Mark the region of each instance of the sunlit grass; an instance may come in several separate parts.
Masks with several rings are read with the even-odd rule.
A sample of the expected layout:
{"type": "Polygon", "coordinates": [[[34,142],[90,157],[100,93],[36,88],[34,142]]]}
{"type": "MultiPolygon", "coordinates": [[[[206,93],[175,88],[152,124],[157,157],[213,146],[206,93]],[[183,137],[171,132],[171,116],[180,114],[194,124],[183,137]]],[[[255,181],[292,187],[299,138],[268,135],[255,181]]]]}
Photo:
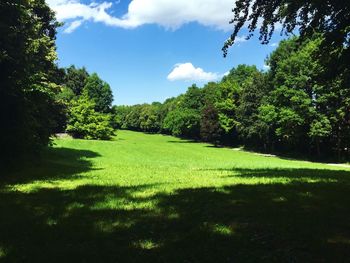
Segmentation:
{"type": "Polygon", "coordinates": [[[348,257],[350,234],[349,206],[350,198],[350,168],[310,162],[290,160],[272,156],[263,156],[235,149],[213,147],[209,144],[190,142],[169,136],[146,134],[120,130],[114,141],[97,141],[75,140],[69,138],[55,139],[53,148],[47,150],[40,164],[34,164],[6,177],[0,185],[0,257],[12,262],[20,258],[26,261],[49,261],[56,257],[58,262],[67,261],[59,256],[69,257],[70,261],[99,262],[226,262],[236,258],[240,261],[255,261],[265,257],[267,262],[293,260],[297,262],[301,259],[308,262],[326,257],[336,263],[331,255],[337,254],[338,261],[348,257]],[[45,254],[41,253],[40,245],[47,248],[45,254]],[[300,243],[306,244],[299,248],[300,243]]]}
{"type": "MultiPolygon", "coordinates": [[[[297,181],[310,183],[317,182],[334,182],[339,179],[318,177],[305,171],[292,178],[284,175],[287,169],[304,169],[335,170],[347,170],[343,167],[332,167],[328,165],[301,161],[294,161],[273,157],[258,156],[252,153],[225,148],[215,148],[208,144],[200,143],[189,143],[173,137],[160,135],[148,135],[127,131],[119,131],[116,140],[109,142],[63,139],[55,139],[54,144],[55,149],[65,148],[79,150],[88,150],[97,153],[98,156],[92,158],[84,156],[79,157],[79,161],[86,161],[91,162],[91,169],[74,174],[74,177],[60,178],[60,171],[55,171],[57,178],[35,180],[29,183],[7,185],[8,188],[19,191],[30,192],[43,188],[74,189],[79,186],[88,185],[129,186],[153,185],[157,187],[133,193],[137,196],[150,195],[160,191],[171,191],[182,188],[211,187],[220,187],[228,185],[241,184],[251,185],[258,184],[272,184],[277,183],[286,184],[297,181]],[[254,171],[265,170],[271,170],[271,174],[267,173],[254,175],[254,171]],[[252,171],[252,176],[242,176],[242,170],[252,171]]],[[[53,164],[57,165],[56,155],[48,152],[49,157],[46,166],[53,164]]],[[[35,168],[27,172],[31,174],[46,172],[45,167],[35,168]]]]}

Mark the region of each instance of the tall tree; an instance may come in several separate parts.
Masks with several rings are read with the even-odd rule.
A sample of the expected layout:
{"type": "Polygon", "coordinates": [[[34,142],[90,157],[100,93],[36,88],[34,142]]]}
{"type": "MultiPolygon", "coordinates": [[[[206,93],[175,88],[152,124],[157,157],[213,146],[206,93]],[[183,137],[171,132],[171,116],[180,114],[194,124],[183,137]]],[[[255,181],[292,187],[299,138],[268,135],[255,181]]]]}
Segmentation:
{"type": "Polygon", "coordinates": [[[0,138],[0,145],[5,158],[0,159],[7,163],[14,161],[25,154],[32,157],[34,153],[38,153],[41,147],[47,145],[55,124],[52,117],[57,109],[53,94],[58,90],[57,85],[52,83],[50,73],[55,70],[54,60],[56,60],[55,43],[56,29],[59,24],[55,20],[54,14],[46,4],[44,0],[33,1],[27,0],[18,0],[12,1],[2,0],[0,4],[0,86],[0,121],[1,125],[0,138]]]}
{"type": "Polygon", "coordinates": [[[216,145],[219,143],[222,136],[223,131],[220,125],[218,112],[216,108],[215,108],[213,104],[207,104],[203,109],[201,115],[200,129],[200,133],[201,139],[208,142],[212,142],[216,145]]]}
{"type": "Polygon", "coordinates": [[[110,112],[111,107],[113,100],[113,96],[112,91],[108,83],[107,83],[100,79],[98,75],[94,72],[92,75],[87,78],[86,83],[84,89],[84,94],[95,103],[95,109],[97,112],[101,112],[106,113],[110,112]]]}
{"type": "Polygon", "coordinates": [[[199,88],[194,84],[188,88],[186,92],[182,98],[182,107],[186,108],[191,109],[201,110],[204,104],[204,98],[203,94],[202,89],[199,88]]]}
{"type": "Polygon", "coordinates": [[[161,124],[160,121],[160,105],[157,103],[152,103],[152,105],[145,104],[143,108],[140,115],[140,127],[143,131],[150,132],[158,132],[160,129],[161,124]]]}
{"type": "Polygon", "coordinates": [[[193,109],[181,108],[169,112],[164,120],[163,128],[167,131],[176,136],[184,137],[189,138],[199,138],[200,132],[200,115],[197,110],[193,109]]]}
{"type": "Polygon", "coordinates": [[[259,120],[259,109],[265,97],[269,90],[265,75],[261,72],[256,69],[246,81],[242,86],[242,89],[240,95],[239,104],[236,109],[237,129],[239,136],[243,143],[250,146],[257,147],[265,146],[265,135],[262,130],[261,122],[259,120]]]}
{"type": "Polygon", "coordinates": [[[87,81],[89,74],[85,68],[85,67],[79,68],[81,69],[74,67],[76,66],[72,65],[71,66],[65,69],[64,85],[68,88],[71,89],[76,96],[80,96],[82,93],[87,81]]]}

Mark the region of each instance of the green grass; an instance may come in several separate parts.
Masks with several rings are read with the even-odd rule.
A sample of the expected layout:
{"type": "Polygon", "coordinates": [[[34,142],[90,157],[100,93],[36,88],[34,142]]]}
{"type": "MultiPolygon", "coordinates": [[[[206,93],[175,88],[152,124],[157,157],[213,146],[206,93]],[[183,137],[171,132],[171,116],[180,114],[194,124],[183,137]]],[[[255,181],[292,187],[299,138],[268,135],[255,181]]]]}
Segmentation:
{"type": "Polygon", "coordinates": [[[47,150],[42,162],[22,169],[14,174],[3,176],[0,186],[0,262],[347,262],[350,256],[350,169],[323,164],[290,160],[274,157],[268,157],[227,148],[216,148],[210,145],[182,140],[170,136],[152,135],[120,130],[115,141],[90,141],[66,139],[57,139],[53,148],[47,150]]]}

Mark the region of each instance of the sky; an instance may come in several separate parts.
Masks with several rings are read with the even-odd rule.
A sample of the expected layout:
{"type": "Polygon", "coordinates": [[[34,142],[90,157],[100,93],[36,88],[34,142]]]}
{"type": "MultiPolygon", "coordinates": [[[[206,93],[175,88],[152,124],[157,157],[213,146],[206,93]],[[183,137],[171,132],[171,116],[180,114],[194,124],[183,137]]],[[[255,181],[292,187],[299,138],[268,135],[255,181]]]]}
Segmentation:
{"type": "Polygon", "coordinates": [[[224,58],[221,49],[225,41],[232,31],[233,27],[229,22],[232,15],[231,11],[234,1],[228,0],[123,0],[116,1],[105,0],[46,0],[49,5],[56,13],[57,20],[65,24],[58,29],[57,41],[58,63],[62,68],[73,64],[79,67],[85,66],[90,73],[95,72],[105,81],[109,83],[113,91],[115,105],[130,105],[158,101],[162,102],[169,97],[173,97],[185,92],[190,85],[195,84],[201,87],[210,81],[218,81],[231,69],[240,64],[256,65],[260,70],[266,70],[265,59],[276,47],[281,38],[278,30],[268,45],[260,45],[258,38],[258,34],[250,40],[246,41],[247,30],[243,29],[240,33],[235,45],[229,49],[228,57],[224,58]]]}

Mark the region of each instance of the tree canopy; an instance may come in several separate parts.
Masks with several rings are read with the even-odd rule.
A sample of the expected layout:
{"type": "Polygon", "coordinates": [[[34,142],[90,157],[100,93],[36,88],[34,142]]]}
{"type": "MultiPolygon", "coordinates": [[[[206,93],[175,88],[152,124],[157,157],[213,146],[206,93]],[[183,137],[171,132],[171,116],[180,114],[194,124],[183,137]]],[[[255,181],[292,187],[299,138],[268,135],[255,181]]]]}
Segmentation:
{"type": "Polygon", "coordinates": [[[83,91],[85,95],[93,101],[94,101],[95,105],[95,110],[99,112],[103,112],[105,113],[109,112],[112,105],[113,99],[113,95],[110,87],[109,84],[100,79],[98,75],[94,72],[93,74],[87,77],[85,85],[83,91]]]}
{"type": "Polygon", "coordinates": [[[9,1],[5,0],[0,2],[0,87],[0,119],[1,125],[0,138],[2,151],[5,157],[2,161],[6,164],[14,162],[25,155],[32,156],[40,151],[41,147],[47,145],[50,137],[56,125],[55,118],[58,108],[53,96],[58,90],[58,86],[54,83],[53,76],[56,69],[55,63],[56,57],[55,45],[56,29],[59,24],[56,22],[54,14],[46,4],[44,0],[34,1],[9,1]]]}
{"type": "Polygon", "coordinates": [[[249,33],[248,38],[252,37],[255,30],[259,28],[259,38],[264,45],[269,42],[273,33],[278,25],[282,25],[282,33],[290,34],[297,30],[299,31],[301,38],[310,38],[315,33],[319,33],[323,35],[327,46],[332,46],[338,48],[344,46],[349,47],[350,41],[349,35],[350,31],[350,4],[348,1],[336,0],[327,0],[323,1],[313,0],[268,0],[264,1],[256,0],[236,0],[233,10],[233,17],[230,23],[234,25],[233,32],[230,37],[225,43],[223,49],[224,55],[226,56],[228,48],[233,45],[239,32],[247,25],[249,33]]]}

